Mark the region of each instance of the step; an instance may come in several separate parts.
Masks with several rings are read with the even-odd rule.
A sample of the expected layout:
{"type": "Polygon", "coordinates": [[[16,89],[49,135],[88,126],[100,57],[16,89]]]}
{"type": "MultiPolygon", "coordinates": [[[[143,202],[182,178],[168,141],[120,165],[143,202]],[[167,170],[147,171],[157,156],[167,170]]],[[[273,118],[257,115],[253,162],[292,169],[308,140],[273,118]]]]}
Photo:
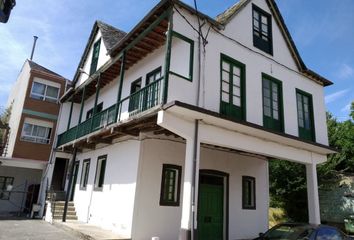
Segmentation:
{"type": "MultiPolygon", "coordinates": [[[[65,201],[56,201],[52,203],[52,205],[59,206],[65,206],[65,201]]],[[[72,202],[68,202],[68,206],[74,206],[74,203],[72,202]]]]}
{"type": "MultiPolygon", "coordinates": [[[[53,211],[55,212],[51,212],[55,215],[59,215],[62,214],[60,215],[64,214],[64,211],[53,211]]],[[[67,214],[70,215],[76,215],[76,211],[67,211],[67,214]]]]}
{"type": "MultiPolygon", "coordinates": [[[[66,219],[69,220],[78,220],[77,216],[71,216],[67,215],[66,219]]],[[[62,220],[62,216],[53,216],[53,220],[62,220]]]]}
{"type": "MultiPolygon", "coordinates": [[[[52,207],[52,211],[56,211],[54,212],[59,211],[64,211],[64,207],[52,207]]],[[[75,211],[76,210],[75,207],[69,207],[68,206],[67,211],[75,211]]]]}
{"type": "MultiPolygon", "coordinates": [[[[53,217],[56,218],[62,218],[63,214],[54,214],[53,217]]],[[[78,217],[74,214],[67,214],[67,217],[78,217]]]]}

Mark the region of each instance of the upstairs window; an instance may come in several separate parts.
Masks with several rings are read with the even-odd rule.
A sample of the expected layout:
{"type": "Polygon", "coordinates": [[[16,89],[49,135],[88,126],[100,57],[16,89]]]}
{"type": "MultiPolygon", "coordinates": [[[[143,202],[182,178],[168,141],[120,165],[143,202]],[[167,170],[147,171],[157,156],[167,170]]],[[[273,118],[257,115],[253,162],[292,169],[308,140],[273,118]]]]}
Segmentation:
{"type": "Polygon", "coordinates": [[[315,141],[314,123],[313,116],[313,112],[312,95],[297,89],[296,92],[297,103],[298,119],[298,123],[299,137],[307,140],[314,141],[315,141]]]}
{"type": "Polygon", "coordinates": [[[51,86],[41,83],[37,82],[33,82],[30,97],[36,99],[46,101],[57,103],[59,96],[59,88],[51,86]]]}
{"type": "Polygon", "coordinates": [[[131,83],[130,94],[131,95],[129,103],[129,112],[133,111],[137,109],[139,109],[140,99],[140,98],[139,94],[133,94],[140,90],[142,86],[142,79],[141,77],[131,83]]]}
{"type": "Polygon", "coordinates": [[[21,137],[21,141],[22,140],[35,143],[48,144],[50,143],[51,134],[52,128],[43,126],[37,125],[31,123],[27,123],[25,122],[23,126],[21,137]]]}
{"type": "Polygon", "coordinates": [[[90,75],[91,75],[96,72],[98,63],[100,49],[101,39],[99,39],[99,40],[95,42],[93,49],[91,64],[90,71],[90,75]]]}
{"type": "Polygon", "coordinates": [[[271,15],[258,7],[255,5],[253,5],[253,45],[263,51],[273,56],[272,36],[271,15]]]}
{"type": "Polygon", "coordinates": [[[265,74],[263,74],[262,84],[263,86],[263,121],[264,127],[268,128],[273,130],[283,132],[283,122],[282,99],[282,82],[265,74]]]}
{"type": "MultiPolygon", "coordinates": [[[[91,108],[91,109],[87,111],[86,115],[86,119],[88,119],[92,117],[93,116],[94,108],[91,108]]],[[[103,109],[103,102],[102,102],[96,106],[96,110],[95,113],[98,113],[102,111],[103,109]]]]}
{"type": "Polygon", "coordinates": [[[176,165],[165,164],[163,165],[162,174],[161,190],[160,199],[160,205],[163,206],[179,206],[180,196],[181,174],[182,169],[181,167],[176,165]]]}
{"type": "Polygon", "coordinates": [[[105,174],[106,164],[107,156],[106,155],[98,157],[97,164],[95,180],[94,186],[95,188],[95,190],[102,190],[104,182],[105,174]]]}
{"type": "Polygon", "coordinates": [[[153,82],[160,79],[161,77],[161,67],[158,67],[158,68],[152,71],[146,75],[146,85],[148,85],[153,82]]]}

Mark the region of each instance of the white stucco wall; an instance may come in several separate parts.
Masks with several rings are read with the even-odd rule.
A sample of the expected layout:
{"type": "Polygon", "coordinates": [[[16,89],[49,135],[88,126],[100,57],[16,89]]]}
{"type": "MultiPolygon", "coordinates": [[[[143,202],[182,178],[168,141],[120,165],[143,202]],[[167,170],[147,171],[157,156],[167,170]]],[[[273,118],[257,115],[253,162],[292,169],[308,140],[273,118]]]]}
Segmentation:
{"type": "Polygon", "coordinates": [[[104,228],[111,230],[130,238],[132,225],[134,204],[136,183],[138,166],[140,142],[134,140],[130,140],[121,143],[117,143],[97,150],[83,153],[77,155],[77,159],[80,160],[80,164],[76,186],[74,201],[79,221],[87,222],[98,225],[104,228]],[[104,185],[102,191],[92,191],[94,183],[98,156],[107,154],[107,158],[104,185]],[[82,190],[79,189],[83,160],[91,158],[87,190],[82,190]]]}
{"type": "MultiPolygon", "coordinates": [[[[267,161],[243,155],[205,148],[201,148],[200,169],[218,170],[229,174],[229,239],[247,239],[254,238],[260,232],[264,232],[268,226],[268,169],[268,165],[267,161]],[[256,178],[256,210],[242,210],[242,176],[252,176],[256,178]]],[[[159,203],[161,182],[162,164],[174,164],[182,166],[182,182],[181,186],[183,186],[183,178],[185,155],[185,144],[166,140],[149,140],[145,139],[142,144],[142,156],[139,167],[139,176],[136,197],[136,205],[134,215],[134,225],[132,238],[138,240],[149,239],[154,236],[158,236],[161,239],[178,239],[179,232],[181,221],[181,207],[160,206],[159,203]]],[[[180,193],[183,194],[183,188],[180,193]]]]}
{"type": "Polygon", "coordinates": [[[7,156],[12,156],[14,149],[16,138],[18,131],[23,131],[19,126],[24,103],[28,86],[30,75],[30,67],[27,60],[25,62],[14,85],[13,86],[10,94],[8,99],[7,106],[8,108],[12,104],[11,116],[9,122],[10,132],[8,145],[7,156]]]}
{"type": "MultiPolygon", "coordinates": [[[[206,45],[205,64],[202,59],[202,69],[200,99],[200,106],[212,111],[219,112],[220,99],[220,54],[223,53],[236,60],[246,65],[246,120],[259,125],[263,125],[262,99],[262,72],[282,81],[283,88],[284,122],[285,133],[298,136],[298,131],[296,97],[296,88],[312,94],[313,98],[316,137],[316,141],[323,144],[328,144],[323,87],[300,74],[282,36],[278,26],[272,17],[273,41],[274,55],[272,56],[254,47],[252,37],[252,4],[250,3],[237,14],[226,26],[225,30],[221,30],[222,33],[238,41],[240,44],[234,42],[222,36],[212,29],[208,36],[208,44],[206,45]]],[[[190,83],[183,79],[174,76],[170,77],[169,86],[168,101],[179,100],[191,104],[196,104],[197,80],[197,55],[194,59],[194,82],[190,83]]],[[[174,17],[174,31],[186,36],[194,40],[196,45],[195,50],[197,54],[197,37],[194,31],[179,14],[175,12],[174,17]]],[[[187,11],[179,9],[196,28],[197,24],[196,16],[191,16],[187,11]]],[[[254,0],[255,4],[270,13],[267,5],[264,0],[254,0]]],[[[209,27],[208,24],[203,28],[205,34],[209,27]]],[[[177,52],[173,48],[171,52],[177,52]]]]}

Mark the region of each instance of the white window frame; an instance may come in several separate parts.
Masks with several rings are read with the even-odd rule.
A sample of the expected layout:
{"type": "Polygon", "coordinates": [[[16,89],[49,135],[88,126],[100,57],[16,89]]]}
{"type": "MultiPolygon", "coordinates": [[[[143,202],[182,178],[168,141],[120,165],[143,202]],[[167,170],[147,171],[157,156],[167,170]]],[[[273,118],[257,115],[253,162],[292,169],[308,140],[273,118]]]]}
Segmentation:
{"type": "MultiPolygon", "coordinates": [[[[41,97],[43,98],[42,101],[46,101],[56,103],[58,103],[59,96],[60,92],[60,88],[59,88],[55,86],[47,85],[47,84],[36,81],[33,81],[31,91],[31,98],[33,94],[35,96],[41,97]],[[44,95],[33,92],[34,87],[33,89],[35,83],[44,85],[45,87],[44,95]],[[58,89],[57,96],[55,98],[50,96],[47,96],[47,92],[48,86],[51,87],[58,89]],[[53,100],[55,101],[50,101],[53,100]]],[[[38,99],[34,98],[37,100],[41,100],[42,99],[38,99]]]]}
{"type": "Polygon", "coordinates": [[[23,123],[23,124],[21,136],[21,140],[24,141],[36,143],[43,144],[50,144],[51,142],[50,143],[52,132],[52,128],[45,126],[37,125],[32,123],[26,122],[23,123]],[[33,135],[34,127],[35,126],[42,127],[46,129],[45,134],[46,136],[49,135],[48,138],[41,137],[33,135]],[[26,124],[31,125],[31,135],[27,135],[24,130],[26,124]],[[50,130],[50,135],[49,133],[50,130]]]}

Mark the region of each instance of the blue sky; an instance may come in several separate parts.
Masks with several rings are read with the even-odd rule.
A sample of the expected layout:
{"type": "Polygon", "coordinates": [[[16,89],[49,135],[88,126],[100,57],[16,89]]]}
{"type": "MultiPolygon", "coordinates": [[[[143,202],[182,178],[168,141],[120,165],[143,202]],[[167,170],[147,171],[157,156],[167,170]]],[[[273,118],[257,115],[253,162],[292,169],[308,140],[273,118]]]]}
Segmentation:
{"type": "MultiPolygon", "coordinates": [[[[33,35],[39,36],[34,61],[60,74],[69,79],[73,77],[93,24],[96,19],[106,22],[127,32],[133,28],[154,5],[158,3],[158,0],[103,0],[99,1],[87,0],[63,0],[59,1],[47,0],[28,0],[24,1],[18,1],[7,24],[0,24],[0,106],[6,105],[8,94],[25,60],[30,54],[33,41],[33,35]]],[[[348,118],[350,102],[354,100],[354,0],[335,1],[331,0],[276,0],[290,32],[305,63],[309,68],[333,81],[335,84],[325,89],[327,109],[339,119],[344,120],[348,118]]],[[[235,3],[238,0],[198,0],[199,10],[213,17],[235,3]]],[[[194,0],[184,0],[192,6],[194,0]]]]}

